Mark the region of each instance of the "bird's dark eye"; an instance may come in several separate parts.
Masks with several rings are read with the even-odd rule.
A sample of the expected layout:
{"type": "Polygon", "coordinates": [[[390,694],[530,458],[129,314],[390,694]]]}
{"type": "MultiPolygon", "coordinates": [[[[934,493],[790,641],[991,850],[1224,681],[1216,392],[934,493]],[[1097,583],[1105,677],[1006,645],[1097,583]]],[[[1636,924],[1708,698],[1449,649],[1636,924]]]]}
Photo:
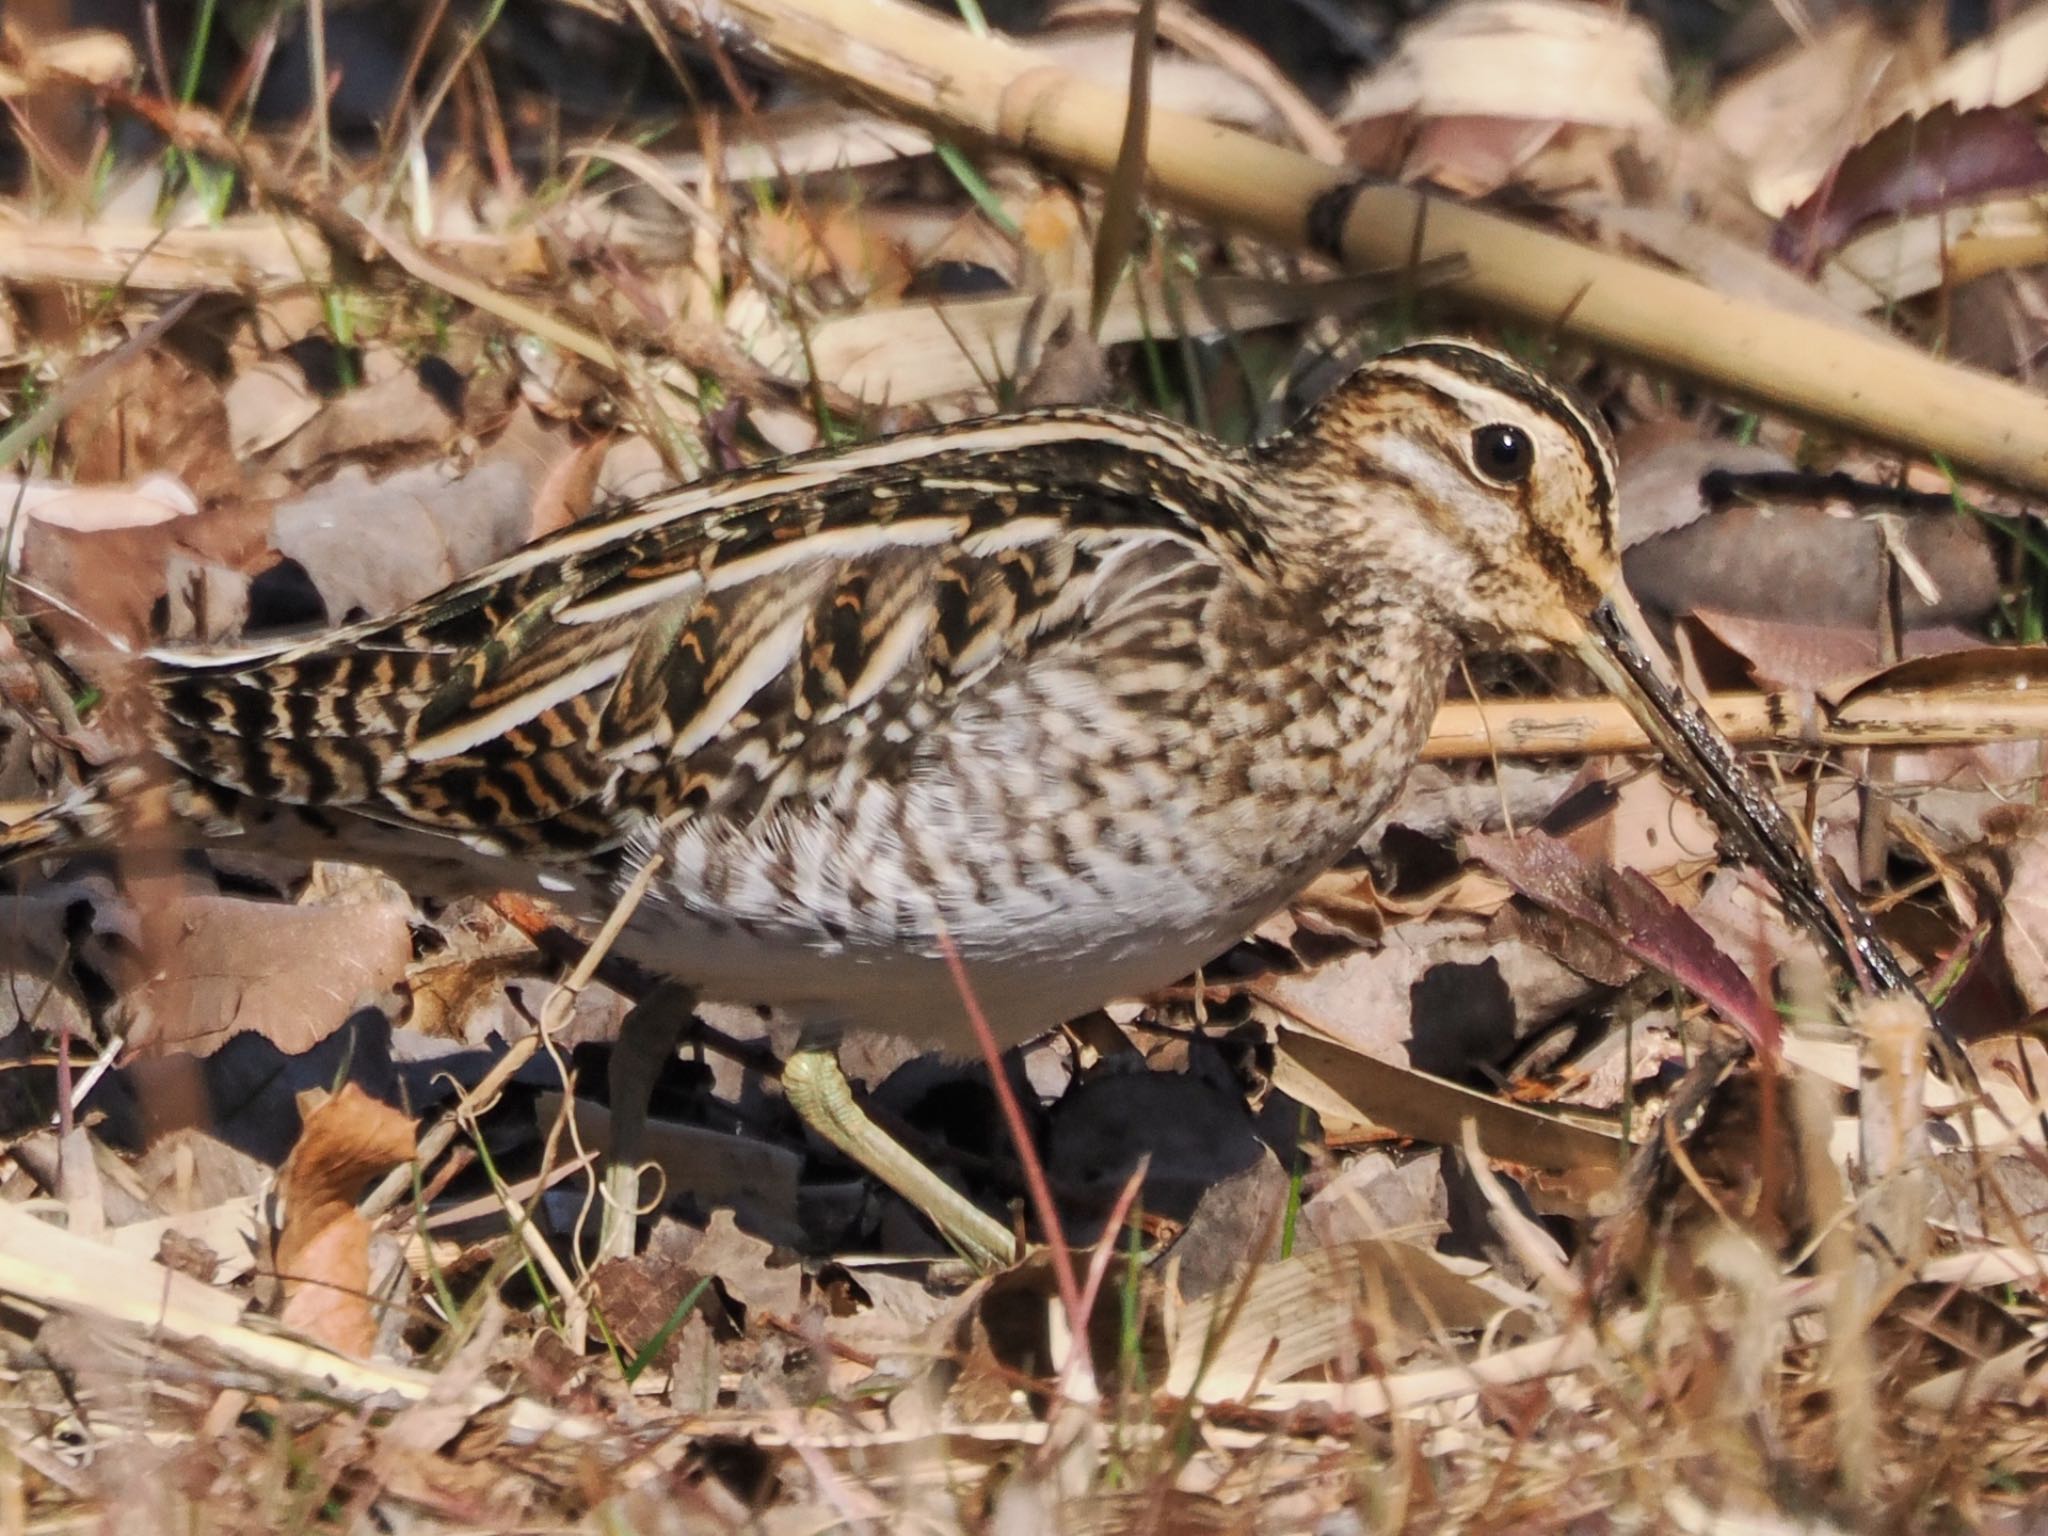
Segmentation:
{"type": "Polygon", "coordinates": [[[1474,462],[1479,472],[1492,481],[1504,485],[1519,483],[1527,478],[1533,466],[1534,450],[1530,436],[1520,428],[1506,424],[1493,424],[1476,429],[1472,441],[1474,462]]]}

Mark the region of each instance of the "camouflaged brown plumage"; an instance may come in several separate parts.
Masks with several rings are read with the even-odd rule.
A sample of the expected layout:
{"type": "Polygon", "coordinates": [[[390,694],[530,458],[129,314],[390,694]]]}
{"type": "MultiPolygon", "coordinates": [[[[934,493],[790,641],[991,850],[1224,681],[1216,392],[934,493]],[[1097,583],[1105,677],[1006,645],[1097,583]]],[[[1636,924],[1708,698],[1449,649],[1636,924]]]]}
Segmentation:
{"type": "Polygon", "coordinates": [[[999,1038],[1014,1042],[1110,999],[1158,988],[1221,951],[1353,845],[1393,798],[1420,748],[1459,642],[1604,649],[1587,619],[1618,583],[1612,451],[1597,418],[1505,356],[1464,343],[1430,342],[1395,350],[1356,373],[1291,434],[1239,452],[1165,421],[1108,411],[1054,410],[976,422],[785,461],[625,506],[538,543],[397,616],[289,647],[225,657],[159,653],[148,726],[151,752],[6,835],[16,855],[132,837],[123,809],[133,785],[168,768],[175,830],[373,862],[448,886],[540,885],[583,916],[601,916],[650,853],[663,864],[620,941],[628,952],[714,998],[779,1005],[818,1027],[869,1027],[965,1045],[964,1006],[941,949],[950,939],[999,1038]]]}
{"type": "MultiPolygon", "coordinates": [[[[772,465],[628,506],[530,547],[398,616],[272,652],[221,658],[159,652],[151,733],[183,825],[208,840],[261,828],[266,844],[396,865],[405,873],[479,887],[537,883],[600,916],[643,855],[660,848],[668,863],[624,947],[719,997],[776,1003],[841,1024],[956,1036],[960,1002],[935,945],[950,933],[1001,1031],[1018,1038],[1109,998],[1166,983],[1228,944],[1349,847],[1394,794],[1422,742],[1456,640],[1573,643],[1615,571],[1610,450],[1592,418],[1516,364],[1475,347],[1437,342],[1396,351],[1360,372],[1295,433],[1239,454],[1166,422],[1109,412],[1053,411],[951,427],[772,465]],[[1480,462],[1475,433],[1512,438],[1501,465],[1480,462]]],[[[20,850],[122,836],[120,773],[10,838],[20,850]]]]}

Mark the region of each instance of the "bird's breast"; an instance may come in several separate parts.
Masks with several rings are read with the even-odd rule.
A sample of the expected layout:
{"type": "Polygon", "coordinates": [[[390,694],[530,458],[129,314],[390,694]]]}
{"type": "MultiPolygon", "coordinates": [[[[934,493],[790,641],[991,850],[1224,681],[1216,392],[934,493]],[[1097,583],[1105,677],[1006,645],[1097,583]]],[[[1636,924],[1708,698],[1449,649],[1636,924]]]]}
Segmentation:
{"type": "Polygon", "coordinates": [[[665,866],[628,942],[637,955],[723,1000],[775,1004],[807,1018],[967,1045],[964,1003],[944,950],[958,954],[979,1004],[1007,1044],[1108,1001],[1156,990],[1221,952],[1351,847],[1396,791],[1419,744],[1414,719],[1428,710],[1388,694],[1354,719],[1361,741],[1330,730],[1330,701],[1293,697],[1290,684],[1181,692],[1178,708],[1131,710],[1118,684],[1044,671],[962,709],[922,747],[915,771],[889,782],[861,776],[856,754],[837,783],[743,819],[708,815],[673,824],[657,838],[665,866]]]}

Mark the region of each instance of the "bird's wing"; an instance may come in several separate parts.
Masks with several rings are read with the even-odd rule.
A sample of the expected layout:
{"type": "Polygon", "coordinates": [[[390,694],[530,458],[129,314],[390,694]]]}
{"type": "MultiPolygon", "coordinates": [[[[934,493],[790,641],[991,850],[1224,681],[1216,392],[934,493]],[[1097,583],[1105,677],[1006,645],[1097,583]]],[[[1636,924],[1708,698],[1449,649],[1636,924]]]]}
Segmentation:
{"type": "Polygon", "coordinates": [[[534,858],[575,857],[617,845],[646,823],[714,811],[739,816],[810,794],[847,772],[882,778],[909,772],[915,747],[998,679],[1084,644],[1104,668],[1157,661],[1191,645],[1201,606],[1220,581],[1261,582],[1269,557],[1232,462],[1162,424],[1106,413],[1047,412],[795,460],[636,503],[537,543],[396,617],[261,658],[218,661],[163,657],[159,752],[205,784],[270,801],[342,809],[534,858]]]}

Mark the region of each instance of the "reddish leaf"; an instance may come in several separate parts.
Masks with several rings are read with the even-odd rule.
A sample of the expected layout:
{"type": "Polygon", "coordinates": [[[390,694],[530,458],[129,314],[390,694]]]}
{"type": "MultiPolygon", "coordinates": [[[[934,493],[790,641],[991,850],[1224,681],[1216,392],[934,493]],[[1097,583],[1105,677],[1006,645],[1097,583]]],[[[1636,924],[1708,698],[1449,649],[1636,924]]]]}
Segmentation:
{"type": "Polygon", "coordinates": [[[1810,271],[1866,224],[1985,199],[1990,194],[2029,192],[2048,184],[2048,160],[2027,117],[2011,109],[1985,107],[1960,113],[1946,103],[1921,117],[1900,116],[1853,150],[1807,200],[1784,215],[1772,238],[1774,255],[1810,271]]]}
{"type": "Polygon", "coordinates": [[[1774,1059],[1778,1050],[1780,1027],[1777,1015],[1746,976],[1697,922],[1670,902],[1654,884],[1634,870],[1594,867],[1553,837],[1531,832],[1515,838],[1477,834],[1466,839],[1469,852],[1531,900],[1592,927],[1633,957],[1686,985],[1742,1030],[1762,1058],[1774,1059]]]}

